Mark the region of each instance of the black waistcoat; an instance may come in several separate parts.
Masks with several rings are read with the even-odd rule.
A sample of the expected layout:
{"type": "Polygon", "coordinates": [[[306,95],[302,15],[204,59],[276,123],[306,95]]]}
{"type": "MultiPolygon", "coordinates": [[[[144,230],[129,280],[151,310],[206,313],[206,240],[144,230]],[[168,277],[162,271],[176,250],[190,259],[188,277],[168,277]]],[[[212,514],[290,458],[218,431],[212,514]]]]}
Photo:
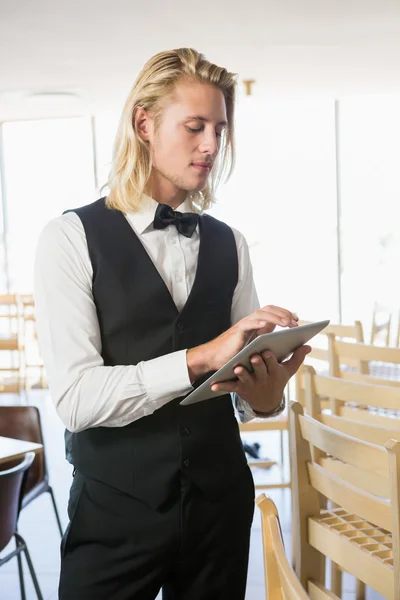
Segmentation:
{"type": "MultiPolygon", "coordinates": [[[[139,239],[122,213],[106,208],[103,198],[91,204],[75,210],[82,222],[85,231],[93,272],[92,290],[101,331],[102,351],[105,366],[132,365],[183,349],[194,347],[211,340],[230,327],[232,298],[238,278],[237,250],[232,230],[226,225],[208,215],[200,216],[200,244],[197,271],[193,287],[184,308],[179,312],[164,282],[139,239]]],[[[66,432],[67,456],[74,466],[84,474],[134,496],[155,507],[160,507],[179,484],[180,474],[183,470],[207,495],[218,497],[243,475],[246,464],[230,394],[186,407],[179,405],[180,397],[151,414],[120,428],[96,427],[77,433],[66,432]]]]}

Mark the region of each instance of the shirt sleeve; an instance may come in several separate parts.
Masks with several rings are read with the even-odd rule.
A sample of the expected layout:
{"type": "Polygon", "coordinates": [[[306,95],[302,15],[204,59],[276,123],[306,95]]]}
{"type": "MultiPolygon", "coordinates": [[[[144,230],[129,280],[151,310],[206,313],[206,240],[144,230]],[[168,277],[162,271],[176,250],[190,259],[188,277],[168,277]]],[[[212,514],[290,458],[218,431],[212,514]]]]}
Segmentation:
{"type": "MultiPolygon", "coordinates": [[[[231,324],[233,325],[243,318],[249,315],[260,307],[259,301],[254,280],[249,248],[244,236],[238,231],[232,228],[235,238],[238,256],[238,282],[236,286],[232,303],[231,318],[231,324]]],[[[285,402],[283,398],[281,403],[273,412],[261,415],[254,412],[248,402],[243,399],[237,394],[233,394],[233,403],[240,422],[245,423],[255,418],[273,417],[278,415],[284,410],[285,402]]]]}
{"type": "Polygon", "coordinates": [[[105,366],[101,354],[101,338],[96,309],[92,293],[92,270],[83,226],[76,213],[69,213],[48,223],[40,235],[35,255],[34,290],[36,317],[39,344],[47,375],[51,394],[57,411],[67,429],[74,432],[98,426],[111,427],[121,427],[150,414],[178,396],[185,395],[193,389],[189,379],[186,358],[186,349],[151,360],[128,366],[105,366]]]}

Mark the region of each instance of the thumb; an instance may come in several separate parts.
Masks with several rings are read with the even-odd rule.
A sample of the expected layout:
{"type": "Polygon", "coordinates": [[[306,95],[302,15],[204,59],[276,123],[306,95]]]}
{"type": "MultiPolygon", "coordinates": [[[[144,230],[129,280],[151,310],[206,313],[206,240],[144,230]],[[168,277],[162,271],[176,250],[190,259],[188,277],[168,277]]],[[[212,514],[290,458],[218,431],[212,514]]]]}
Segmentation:
{"type": "Polygon", "coordinates": [[[307,354],[311,352],[312,348],[307,345],[303,345],[296,349],[291,358],[283,364],[284,364],[289,372],[289,377],[292,377],[297,371],[303,362],[307,354]]]}

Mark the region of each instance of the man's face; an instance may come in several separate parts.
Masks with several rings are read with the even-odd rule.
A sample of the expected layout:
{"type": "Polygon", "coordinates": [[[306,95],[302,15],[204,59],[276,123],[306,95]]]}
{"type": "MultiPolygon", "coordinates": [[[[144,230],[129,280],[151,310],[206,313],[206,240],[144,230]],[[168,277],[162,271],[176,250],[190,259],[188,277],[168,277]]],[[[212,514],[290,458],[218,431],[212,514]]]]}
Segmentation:
{"type": "Polygon", "coordinates": [[[208,177],[220,147],[221,135],[226,125],[227,121],[225,100],[222,92],[214,86],[195,82],[178,84],[171,99],[162,110],[161,121],[156,129],[150,136],[150,147],[153,159],[153,176],[162,186],[162,181],[171,184],[180,190],[191,191],[200,191],[206,186],[208,177]]]}

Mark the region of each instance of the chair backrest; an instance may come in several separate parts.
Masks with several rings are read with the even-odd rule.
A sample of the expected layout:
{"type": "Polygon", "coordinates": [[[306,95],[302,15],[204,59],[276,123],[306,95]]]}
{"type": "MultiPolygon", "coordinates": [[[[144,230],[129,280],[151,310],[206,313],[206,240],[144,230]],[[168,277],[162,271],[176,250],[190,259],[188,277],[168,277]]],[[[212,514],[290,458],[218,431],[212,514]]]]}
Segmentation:
{"type": "Polygon", "coordinates": [[[312,598],[323,600],[339,600],[338,598],[326,590],[322,586],[318,589],[309,589],[309,596],[302,586],[297,576],[292,568],[285,552],[278,512],[274,502],[263,493],[255,499],[261,513],[265,576],[266,590],[266,600],[308,600],[312,598]],[[318,596],[315,594],[319,592],[318,596]]]}
{"type": "Polygon", "coordinates": [[[14,460],[13,466],[5,464],[0,465],[4,470],[0,470],[0,552],[7,546],[17,529],[17,525],[20,508],[22,492],[24,480],[24,475],[31,465],[34,459],[34,453],[26,453],[23,461],[16,465],[14,460]]]}
{"type": "MultiPolygon", "coordinates": [[[[34,406],[0,406],[0,436],[8,437],[41,444],[44,446],[44,442],[39,409],[34,406]]],[[[27,475],[23,493],[26,494],[41,481],[48,480],[48,476],[46,463],[45,448],[43,451],[37,454],[31,467],[27,475]]]]}
{"type": "Polygon", "coordinates": [[[373,312],[371,329],[370,344],[375,346],[379,340],[383,340],[384,344],[388,347],[390,343],[391,323],[392,319],[391,311],[385,307],[381,306],[377,303],[374,304],[373,312]]]}
{"type": "Polygon", "coordinates": [[[396,439],[400,432],[400,417],[396,415],[400,405],[400,386],[385,386],[349,380],[341,378],[323,375],[318,375],[313,367],[306,365],[303,369],[302,383],[304,390],[304,405],[306,412],[315,418],[322,418],[324,423],[337,428],[332,424],[338,422],[336,417],[341,417],[351,422],[356,421],[357,425],[351,425],[352,429],[345,432],[358,437],[356,433],[359,426],[362,438],[373,443],[380,443],[366,437],[368,429],[362,428],[362,424],[389,430],[391,434],[384,441],[391,438],[396,439]],[[330,398],[329,407],[333,415],[322,414],[323,409],[326,408],[325,398],[330,398]]]}
{"type": "Polygon", "coordinates": [[[324,556],[328,557],[344,569],[391,600],[400,599],[400,580],[396,574],[400,573],[400,443],[392,440],[386,442],[384,447],[350,436],[324,424],[305,413],[299,403],[292,403],[289,412],[291,435],[291,448],[293,470],[294,522],[296,529],[296,571],[303,586],[310,580],[322,583],[324,575],[324,556]],[[335,505],[334,509],[321,510],[321,496],[335,505]],[[311,449],[316,449],[322,454],[312,453],[311,449]],[[375,487],[378,481],[382,483],[381,487],[375,487]]]}
{"type": "MultiPolygon", "coordinates": [[[[326,335],[329,334],[341,339],[351,340],[363,343],[364,341],[364,334],[361,321],[357,320],[352,325],[334,324],[330,323],[324,330],[314,337],[311,343],[313,350],[308,356],[319,360],[328,361],[328,352],[326,342],[326,335]]],[[[313,322],[310,321],[299,320],[299,325],[305,325],[313,322]]]]}
{"type": "Polygon", "coordinates": [[[13,394],[20,394],[22,390],[22,372],[21,349],[21,324],[19,298],[17,294],[0,294],[0,393],[13,394]]]}
{"type": "MultiPolygon", "coordinates": [[[[321,369],[328,371],[329,367],[330,355],[328,341],[329,336],[345,340],[362,343],[364,342],[364,335],[361,321],[356,320],[353,325],[330,324],[319,334],[312,339],[310,343],[312,350],[307,356],[305,360],[305,364],[310,364],[316,367],[318,371],[321,369]]],[[[295,378],[295,394],[296,400],[304,406],[302,379],[302,367],[300,367],[295,378]]],[[[352,367],[361,372],[368,373],[368,364],[350,358],[346,363],[347,366],[352,367]]],[[[299,325],[303,325],[311,323],[310,321],[299,321],[299,325]]]]}
{"type": "MultiPolygon", "coordinates": [[[[312,367],[307,366],[304,371],[305,391],[305,412],[325,425],[343,433],[379,446],[383,446],[390,440],[400,440],[400,419],[377,415],[371,408],[385,408],[399,405],[400,399],[400,390],[390,387],[375,386],[326,376],[317,375],[312,367]],[[336,414],[323,409],[323,399],[327,396],[334,397],[337,408],[336,414]]],[[[332,461],[328,458],[323,458],[321,450],[312,449],[313,458],[332,472],[341,477],[350,483],[354,483],[363,473],[340,461],[332,461]]],[[[388,482],[379,476],[370,476],[364,480],[371,494],[375,494],[378,488],[385,497],[389,496],[388,482]]]]}
{"type": "Polygon", "coordinates": [[[367,372],[351,372],[347,370],[342,370],[340,366],[349,364],[349,361],[358,361],[364,364],[373,363],[384,363],[395,366],[400,365],[400,348],[378,346],[359,343],[351,343],[339,340],[332,335],[328,333],[329,369],[330,374],[335,377],[340,377],[357,381],[369,382],[378,385],[391,385],[396,386],[400,385],[400,366],[397,367],[399,380],[392,380],[386,377],[377,377],[371,372],[369,368],[367,372]]]}

